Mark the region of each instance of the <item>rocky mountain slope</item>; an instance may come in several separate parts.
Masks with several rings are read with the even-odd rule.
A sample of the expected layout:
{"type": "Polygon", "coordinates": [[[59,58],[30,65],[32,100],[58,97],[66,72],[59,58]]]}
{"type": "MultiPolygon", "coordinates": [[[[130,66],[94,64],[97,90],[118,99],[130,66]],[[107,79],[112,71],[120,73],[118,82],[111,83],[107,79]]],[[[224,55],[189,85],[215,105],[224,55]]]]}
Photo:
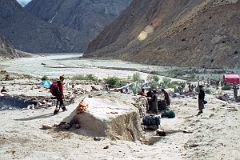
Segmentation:
{"type": "Polygon", "coordinates": [[[27,12],[14,0],[0,0],[0,33],[7,39],[11,41],[16,48],[20,50],[34,53],[45,52],[56,52],[54,53],[61,52],[78,52],[82,49],[80,48],[78,40],[81,39],[79,33],[74,30],[62,27],[56,27],[49,24],[33,16],[27,12]]]}
{"type": "Polygon", "coordinates": [[[131,0],[123,0],[119,1],[113,0],[100,0],[102,1],[96,0],[33,0],[24,8],[32,14],[51,24],[63,27],[71,28],[79,33],[78,45],[82,51],[85,50],[89,42],[95,38],[104,28],[107,25],[113,21],[121,12],[124,9],[130,4],[131,0]]]}
{"type": "Polygon", "coordinates": [[[84,55],[86,57],[110,57],[143,63],[159,65],[194,66],[198,67],[221,68],[225,67],[236,68],[240,68],[240,1],[238,0],[152,0],[148,1],[142,0],[134,0],[128,8],[93,41],[89,45],[87,51],[84,55]]]}
{"type": "Polygon", "coordinates": [[[0,60],[8,58],[16,58],[25,56],[29,56],[29,54],[16,50],[10,42],[6,40],[3,36],[0,35],[0,60]]]}
{"type": "Polygon", "coordinates": [[[1,36],[0,37],[0,58],[13,57],[17,56],[15,50],[12,45],[8,42],[7,41],[6,39],[1,36]]]}

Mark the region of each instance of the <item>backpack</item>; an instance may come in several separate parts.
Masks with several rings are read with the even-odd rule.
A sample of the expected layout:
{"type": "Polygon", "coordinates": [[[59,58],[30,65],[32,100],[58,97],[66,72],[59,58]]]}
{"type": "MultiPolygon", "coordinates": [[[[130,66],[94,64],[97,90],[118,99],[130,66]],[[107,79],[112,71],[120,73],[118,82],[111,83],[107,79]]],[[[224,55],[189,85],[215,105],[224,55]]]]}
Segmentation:
{"type": "Polygon", "coordinates": [[[171,110],[167,110],[163,112],[161,116],[163,117],[170,118],[175,118],[175,113],[171,110]]]}
{"type": "Polygon", "coordinates": [[[154,126],[159,126],[160,124],[160,117],[155,115],[148,115],[144,117],[143,118],[143,125],[149,126],[156,125],[154,126]]]}
{"type": "Polygon", "coordinates": [[[53,82],[50,87],[50,91],[53,96],[61,96],[60,86],[60,82],[53,82]]]}

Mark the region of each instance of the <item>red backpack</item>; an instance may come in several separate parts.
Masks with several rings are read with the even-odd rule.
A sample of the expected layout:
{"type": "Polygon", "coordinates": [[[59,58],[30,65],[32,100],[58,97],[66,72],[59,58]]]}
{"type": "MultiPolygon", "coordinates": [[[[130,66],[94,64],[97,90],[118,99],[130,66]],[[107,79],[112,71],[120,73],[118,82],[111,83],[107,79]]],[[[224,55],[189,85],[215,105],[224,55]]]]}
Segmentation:
{"type": "Polygon", "coordinates": [[[53,82],[50,87],[50,91],[53,96],[61,96],[60,86],[60,82],[53,82]]]}

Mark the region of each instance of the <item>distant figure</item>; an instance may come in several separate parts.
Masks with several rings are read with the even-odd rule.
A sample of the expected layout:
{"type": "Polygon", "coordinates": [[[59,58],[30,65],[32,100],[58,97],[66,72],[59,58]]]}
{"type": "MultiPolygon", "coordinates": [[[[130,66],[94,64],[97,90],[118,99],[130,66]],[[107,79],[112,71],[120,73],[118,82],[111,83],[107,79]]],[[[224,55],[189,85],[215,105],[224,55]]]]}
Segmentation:
{"type": "Polygon", "coordinates": [[[98,91],[100,90],[95,87],[96,86],[91,86],[91,91],[98,91]]]}
{"type": "Polygon", "coordinates": [[[238,92],[239,88],[236,84],[233,85],[234,97],[236,102],[239,102],[240,100],[240,96],[238,96],[238,92]]]}
{"type": "Polygon", "coordinates": [[[198,103],[199,110],[198,115],[202,113],[203,113],[204,106],[204,102],[205,94],[203,87],[205,86],[200,85],[199,88],[198,103]]]}
{"type": "Polygon", "coordinates": [[[161,90],[164,95],[164,100],[166,104],[166,106],[170,106],[170,98],[168,93],[163,89],[161,89],[161,90]]]}
{"type": "Polygon", "coordinates": [[[2,90],[1,88],[1,93],[4,94],[8,93],[7,92],[7,89],[6,91],[5,86],[3,86],[2,90]]]}
{"type": "Polygon", "coordinates": [[[56,100],[57,98],[56,109],[54,110],[54,114],[57,114],[59,111],[61,107],[63,111],[66,111],[67,110],[65,106],[63,101],[64,97],[63,90],[63,86],[64,76],[60,76],[59,79],[60,80],[56,82],[58,86],[58,93],[55,94],[56,100]]]}
{"type": "Polygon", "coordinates": [[[145,92],[145,90],[146,89],[142,88],[139,94],[139,95],[143,96],[147,96],[145,92]]]}

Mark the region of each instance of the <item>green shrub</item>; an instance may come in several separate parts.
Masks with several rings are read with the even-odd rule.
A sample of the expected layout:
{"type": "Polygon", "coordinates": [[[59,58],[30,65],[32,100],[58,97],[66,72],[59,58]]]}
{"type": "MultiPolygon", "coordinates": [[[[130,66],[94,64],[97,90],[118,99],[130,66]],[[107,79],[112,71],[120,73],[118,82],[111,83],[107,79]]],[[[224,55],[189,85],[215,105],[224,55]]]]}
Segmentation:
{"type": "Polygon", "coordinates": [[[151,89],[156,89],[161,86],[160,85],[158,82],[150,82],[149,85],[151,89]]]}
{"type": "Polygon", "coordinates": [[[222,90],[231,90],[231,86],[225,85],[222,87],[222,90]]]}
{"type": "Polygon", "coordinates": [[[134,84],[133,84],[129,86],[129,88],[134,94],[138,94],[139,93],[141,89],[134,84]]]}
{"type": "Polygon", "coordinates": [[[49,80],[49,78],[45,75],[40,79],[43,81],[49,80]]]}
{"type": "Polygon", "coordinates": [[[135,81],[140,81],[141,79],[140,73],[137,72],[133,74],[132,79],[135,83],[135,81]]]}
{"type": "Polygon", "coordinates": [[[162,82],[163,83],[160,83],[163,88],[175,88],[174,82],[173,84],[171,81],[172,80],[168,78],[164,78],[162,82]]]}
{"type": "Polygon", "coordinates": [[[109,77],[105,79],[104,80],[105,83],[109,85],[110,88],[117,88],[123,86],[127,84],[127,81],[126,81],[114,76],[115,77],[109,77]]]}
{"type": "Polygon", "coordinates": [[[94,81],[94,82],[98,81],[98,78],[92,74],[89,74],[85,75],[76,75],[71,78],[73,80],[85,80],[94,81]]]}
{"type": "Polygon", "coordinates": [[[156,75],[148,75],[147,80],[150,82],[159,82],[159,77],[156,75]]]}
{"type": "Polygon", "coordinates": [[[86,80],[97,81],[98,81],[98,79],[95,75],[91,74],[87,74],[86,76],[86,80]]]}
{"type": "Polygon", "coordinates": [[[76,75],[71,78],[73,80],[85,80],[86,79],[84,75],[76,75]]]}

